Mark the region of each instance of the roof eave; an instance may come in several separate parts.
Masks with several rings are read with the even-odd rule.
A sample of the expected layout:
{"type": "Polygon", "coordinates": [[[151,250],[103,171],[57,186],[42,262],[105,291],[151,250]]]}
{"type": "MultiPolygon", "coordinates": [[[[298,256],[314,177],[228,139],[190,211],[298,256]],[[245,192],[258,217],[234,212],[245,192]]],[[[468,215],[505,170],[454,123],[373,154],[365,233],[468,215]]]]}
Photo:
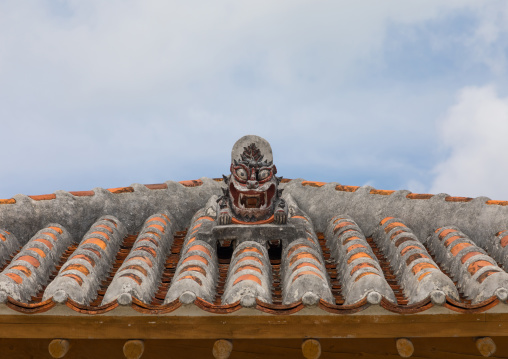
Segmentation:
{"type": "Polygon", "coordinates": [[[216,339],[220,338],[237,339],[326,338],[364,338],[441,337],[508,336],[508,313],[498,313],[499,310],[480,313],[444,313],[445,308],[435,308],[435,313],[429,313],[413,315],[385,315],[376,308],[371,308],[362,314],[346,315],[315,314],[312,310],[302,314],[283,316],[266,314],[247,309],[227,315],[166,315],[137,315],[129,309],[120,313],[115,311],[115,315],[25,315],[0,315],[0,336],[4,338],[27,338],[106,339],[216,339]]]}

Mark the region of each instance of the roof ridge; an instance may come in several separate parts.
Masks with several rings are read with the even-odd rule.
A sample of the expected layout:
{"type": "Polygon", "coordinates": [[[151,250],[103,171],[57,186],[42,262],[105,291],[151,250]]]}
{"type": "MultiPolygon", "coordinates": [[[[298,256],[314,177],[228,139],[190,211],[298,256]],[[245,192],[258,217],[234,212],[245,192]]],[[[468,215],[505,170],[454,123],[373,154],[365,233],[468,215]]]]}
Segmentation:
{"type": "MultiPolygon", "coordinates": [[[[437,195],[436,194],[420,193],[414,193],[409,191],[405,198],[420,200],[429,199],[437,195]]],[[[472,197],[454,196],[445,196],[444,199],[447,202],[469,202],[476,199],[472,197]]],[[[134,187],[128,185],[127,187],[107,188],[106,190],[115,194],[135,192],[134,187]]],[[[339,184],[334,188],[338,191],[355,193],[362,186],[341,185],[339,184]]],[[[32,200],[39,201],[56,199],[56,193],[51,194],[35,195],[28,195],[32,200]]],[[[92,189],[87,191],[63,191],[77,197],[86,197],[96,195],[92,189]]],[[[198,179],[196,180],[186,180],[177,182],[186,187],[197,187],[203,184],[202,180],[198,179]]],[[[389,196],[398,191],[394,190],[384,190],[371,188],[369,194],[389,196]]],[[[321,187],[332,182],[307,181],[303,180],[301,186],[321,187]]],[[[167,183],[160,183],[156,184],[148,184],[142,185],[151,190],[168,189],[167,183]]],[[[508,201],[494,200],[489,199],[484,202],[488,205],[508,206],[508,201]]],[[[16,198],[10,198],[8,199],[0,199],[0,205],[5,204],[16,204],[16,198]]],[[[287,183],[293,180],[284,178],[281,183],[287,183]]],[[[223,182],[223,178],[213,178],[214,181],[223,182]]],[[[485,196],[475,197],[482,198],[485,196]]]]}
{"type": "MultiPolygon", "coordinates": [[[[127,187],[106,188],[106,190],[114,194],[126,193],[130,193],[135,191],[134,186],[125,186],[127,187]]],[[[27,197],[31,198],[32,200],[39,201],[56,199],[56,192],[51,194],[35,195],[28,195],[27,197]]],[[[87,191],[62,191],[77,197],[87,197],[96,195],[94,190],[89,190],[87,191]]],[[[204,181],[197,179],[199,180],[191,180],[179,181],[180,184],[186,187],[197,187],[202,185],[204,181]]],[[[151,190],[167,189],[168,187],[167,183],[161,183],[157,184],[148,184],[142,185],[151,190]]],[[[16,200],[14,197],[9,199],[0,199],[0,204],[15,204],[16,200]]],[[[216,181],[222,181],[222,179],[213,179],[216,181]]]]}

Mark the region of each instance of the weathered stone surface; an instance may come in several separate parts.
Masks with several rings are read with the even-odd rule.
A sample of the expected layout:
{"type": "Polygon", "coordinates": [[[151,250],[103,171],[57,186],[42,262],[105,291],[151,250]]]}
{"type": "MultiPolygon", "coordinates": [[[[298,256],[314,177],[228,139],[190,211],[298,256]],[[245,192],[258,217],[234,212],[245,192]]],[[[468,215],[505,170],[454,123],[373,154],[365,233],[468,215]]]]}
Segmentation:
{"type": "Polygon", "coordinates": [[[294,226],[298,229],[298,234],[289,242],[283,242],[283,250],[281,260],[281,278],[282,284],[283,304],[291,304],[300,301],[305,297],[307,306],[315,305],[315,301],[316,297],[324,300],[330,303],[334,303],[335,301],[330,288],[330,281],[324,264],[324,260],[317,236],[313,228],[310,218],[302,211],[297,207],[295,202],[290,195],[286,195],[285,198],[289,208],[289,215],[288,224],[294,226]]]}
{"type": "Polygon", "coordinates": [[[397,277],[406,297],[410,304],[418,302],[427,298],[435,291],[441,291],[446,295],[456,300],[459,300],[459,294],[452,280],[441,271],[430,255],[425,247],[414,234],[410,228],[405,225],[401,219],[390,217],[386,217],[380,223],[373,237],[378,246],[389,261],[391,269],[397,277]]]}
{"type": "MultiPolygon", "coordinates": [[[[65,293],[67,297],[81,304],[88,304],[95,299],[101,282],[106,278],[123,239],[127,233],[125,228],[121,222],[116,218],[112,216],[103,216],[96,222],[91,227],[85,235],[77,248],[72,255],[61,268],[57,276],[46,288],[43,296],[43,300],[53,297],[57,292],[61,292],[65,293]]],[[[63,293],[59,293],[59,297],[63,296],[63,293]]]]}
{"type": "MultiPolygon", "coordinates": [[[[437,229],[433,235],[427,239],[427,245],[435,256],[437,261],[446,269],[457,283],[458,287],[461,288],[465,296],[475,304],[494,296],[500,290],[508,288],[508,274],[499,267],[494,259],[489,256],[483,249],[479,247],[462,232],[456,227],[450,226],[446,226],[437,229]]],[[[499,292],[501,297],[504,296],[499,292]]]]}
{"type": "MultiPolygon", "coordinates": [[[[271,291],[272,287],[272,280],[271,267],[266,247],[254,241],[244,241],[235,248],[230,265],[222,300],[223,304],[230,304],[241,300],[247,296],[253,297],[270,304],[272,301],[271,291]]],[[[245,303],[249,303],[248,299],[245,303]]],[[[249,306],[249,304],[244,305],[249,306]]]]}
{"type": "Polygon", "coordinates": [[[396,302],[395,295],[383,276],[383,272],[377,259],[361,230],[354,220],[345,215],[338,215],[331,220],[325,233],[325,236],[331,255],[335,262],[339,278],[343,289],[342,294],[345,300],[345,304],[353,304],[359,302],[366,296],[374,292],[392,302],[396,302]]]}
{"type": "Polygon", "coordinates": [[[166,258],[173,242],[174,230],[174,220],[172,215],[168,212],[161,212],[153,215],[147,218],[129,254],[116,273],[106,292],[102,304],[110,303],[124,293],[127,293],[148,304],[151,300],[158,286],[159,280],[163,271],[166,258]]]}
{"type": "Polygon", "coordinates": [[[215,239],[209,237],[206,241],[199,239],[201,231],[210,232],[210,226],[215,225],[216,213],[209,210],[215,206],[217,196],[210,198],[205,207],[196,212],[194,215],[182,248],[179,262],[177,266],[176,271],[167,294],[163,303],[169,303],[179,298],[189,302],[191,301],[184,298],[190,298],[191,294],[213,303],[215,296],[216,285],[218,277],[218,262],[216,250],[217,243],[215,239]]]}
{"type": "Polygon", "coordinates": [[[64,227],[58,224],[51,223],[46,227],[36,233],[13,259],[10,263],[0,274],[0,292],[4,292],[9,296],[18,301],[25,302],[30,301],[32,296],[36,295],[39,290],[48,283],[52,271],[54,271],[62,254],[72,244],[72,239],[70,235],[64,227]]]}

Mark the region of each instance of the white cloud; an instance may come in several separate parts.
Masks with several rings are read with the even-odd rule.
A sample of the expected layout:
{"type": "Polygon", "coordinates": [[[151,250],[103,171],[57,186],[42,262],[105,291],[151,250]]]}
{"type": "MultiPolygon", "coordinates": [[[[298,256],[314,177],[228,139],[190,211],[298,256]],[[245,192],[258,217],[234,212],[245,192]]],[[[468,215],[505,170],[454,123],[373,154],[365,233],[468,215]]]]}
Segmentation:
{"type": "Polygon", "coordinates": [[[119,107],[127,102],[145,105],[151,100],[158,105],[163,102],[162,95],[173,96],[167,100],[191,102],[197,91],[192,85],[199,85],[201,91],[208,86],[230,91],[234,81],[260,82],[279,91],[297,91],[310,83],[319,83],[323,91],[336,86],[355,70],[358,59],[376,55],[382,44],[388,23],[416,23],[439,17],[444,12],[466,6],[457,2],[425,1],[414,2],[396,1],[358,3],[321,1],[259,1],[246,3],[193,1],[148,1],[69,1],[66,15],[56,15],[42,2],[5,2],[0,7],[0,49],[0,79],[5,85],[1,92],[7,96],[25,96],[38,110],[58,105],[66,108],[77,109],[90,106],[119,107]]]}
{"type": "MultiPolygon", "coordinates": [[[[392,154],[400,152],[394,147],[424,142],[421,138],[412,139],[403,131],[427,134],[428,108],[422,101],[438,106],[443,89],[417,94],[403,86],[396,88],[378,88],[365,81],[359,90],[355,79],[383,62],[383,47],[389,26],[396,24],[415,25],[446,18],[449,14],[483,7],[472,0],[382,1],[372,0],[363,2],[290,0],[274,1],[141,1],[128,0],[50,1],[0,1],[0,123],[3,132],[1,162],[10,169],[0,184],[9,191],[38,193],[59,188],[86,189],[94,185],[111,186],[147,181],[151,182],[212,174],[210,168],[226,168],[228,153],[235,139],[247,133],[255,133],[270,139],[278,150],[280,163],[289,163],[295,176],[305,176],[301,171],[306,165],[333,166],[329,171],[354,171],[363,166],[373,173],[379,168],[397,170],[402,166],[398,159],[387,160],[378,156],[389,147],[392,154]],[[46,187],[16,187],[19,183],[32,181],[35,173],[38,184],[46,183],[46,187]]],[[[342,182],[342,173],[332,173],[329,178],[342,182]]],[[[492,38],[478,35],[477,46],[492,38]]]]}
{"type": "Polygon", "coordinates": [[[444,147],[450,151],[449,157],[435,168],[436,177],[431,188],[432,193],[444,192],[455,195],[476,196],[484,195],[496,199],[508,199],[508,187],[505,182],[508,175],[508,159],[506,146],[508,133],[508,97],[500,97],[492,86],[483,87],[468,87],[461,90],[456,104],[450,109],[438,128],[438,133],[444,147]]]}
{"type": "Polygon", "coordinates": [[[465,39],[465,42],[470,49],[471,58],[487,65],[497,74],[506,74],[506,68],[508,64],[506,52],[506,47],[508,44],[508,3],[501,0],[495,0],[479,3],[477,3],[482,5],[477,8],[479,23],[472,37],[465,39]]]}

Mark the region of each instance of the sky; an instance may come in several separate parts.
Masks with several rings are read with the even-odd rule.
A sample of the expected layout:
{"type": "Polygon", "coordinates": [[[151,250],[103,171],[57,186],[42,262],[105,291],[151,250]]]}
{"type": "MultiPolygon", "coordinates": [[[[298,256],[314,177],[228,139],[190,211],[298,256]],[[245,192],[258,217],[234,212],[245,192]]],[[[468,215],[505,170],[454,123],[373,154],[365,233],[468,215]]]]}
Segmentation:
{"type": "Polygon", "coordinates": [[[508,200],[508,159],[505,148],[508,131],[508,3],[504,1],[433,0],[335,1],[309,0],[250,1],[90,0],[0,0],[0,161],[1,165],[0,198],[9,198],[18,193],[30,195],[51,193],[57,190],[84,190],[220,176],[229,172],[230,151],[235,141],[245,134],[257,134],[271,143],[279,176],[351,185],[369,185],[379,189],[407,189],[419,193],[434,193],[508,200]]]}

